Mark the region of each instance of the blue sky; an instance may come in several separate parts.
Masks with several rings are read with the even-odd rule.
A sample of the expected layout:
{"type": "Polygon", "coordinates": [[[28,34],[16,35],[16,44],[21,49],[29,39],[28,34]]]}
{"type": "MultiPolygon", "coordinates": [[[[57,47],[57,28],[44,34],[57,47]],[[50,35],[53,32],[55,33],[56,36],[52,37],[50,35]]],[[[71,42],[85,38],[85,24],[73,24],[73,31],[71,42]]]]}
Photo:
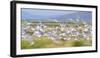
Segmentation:
{"type": "Polygon", "coordinates": [[[22,8],[21,11],[21,15],[22,13],[21,17],[22,21],[24,19],[29,20],[30,19],[37,20],[41,20],[39,19],[44,20],[49,19],[53,20],[54,19],[58,20],[62,20],[65,19],[63,20],[72,19],[77,19],[75,18],[80,17],[80,19],[82,19],[86,21],[86,20],[91,21],[92,19],[92,12],[90,11],[79,11],[65,10],[53,10],[39,9],[28,9],[22,8]]]}

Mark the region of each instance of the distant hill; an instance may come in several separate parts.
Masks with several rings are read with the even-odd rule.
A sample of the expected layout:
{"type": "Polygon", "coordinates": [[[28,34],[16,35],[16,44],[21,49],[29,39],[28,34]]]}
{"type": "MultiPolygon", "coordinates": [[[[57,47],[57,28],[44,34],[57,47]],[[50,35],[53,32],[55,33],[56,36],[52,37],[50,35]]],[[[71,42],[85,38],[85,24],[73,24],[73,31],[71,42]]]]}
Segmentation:
{"type": "Polygon", "coordinates": [[[28,14],[27,16],[30,18],[28,19],[24,19],[26,18],[23,19],[22,17],[22,20],[26,20],[32,22],[30,21],[39,22],[67,22],[71,20],[76,21],[78,19],[81,21],[83,21],[87,23],[92,24],[92,13],[90,12],[84,12],[78,11],[80,12],[77,12],[69,14],[58,15],[54,16],[49,16],[51,17],[47,16],[49,17],[44,17],[36,15],[28,14]],[[40,17],[42,18],[37,18],[40,17]]]}

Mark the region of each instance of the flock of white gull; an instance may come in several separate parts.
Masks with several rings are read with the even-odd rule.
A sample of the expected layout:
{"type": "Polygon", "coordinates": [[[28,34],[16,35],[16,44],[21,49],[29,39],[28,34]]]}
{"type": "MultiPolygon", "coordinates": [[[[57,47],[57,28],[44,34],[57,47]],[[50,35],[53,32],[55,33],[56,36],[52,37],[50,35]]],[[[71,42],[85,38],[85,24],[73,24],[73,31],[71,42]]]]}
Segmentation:
{"type": "Polygon", "coordinates": [[[22,25],[22,30],[21,35],[22,33],[22,39],[25,39],[31,42],[33,42],[33,40],[41,37],[45,37],[45,36],[49,38],[47,39],[50,39],[54,41],[65,40],[63,41],[73,40],[71,39],[76,40],[82,39],[89,40],[90,38],[92,33],[90,32],[92,32],[91,25],[84,23],[85,25],[83,27],[78,24],[77,25],[76,23],[77,27],[67,26],[67,24],[63,23],[59,23],[59,26],[53,27],[53,28],[48,26],[45,24],[41,22],[39,23],[34,27],[31,25],[33,23],[27,23],[27,26],[23,27],[22,25]]]}

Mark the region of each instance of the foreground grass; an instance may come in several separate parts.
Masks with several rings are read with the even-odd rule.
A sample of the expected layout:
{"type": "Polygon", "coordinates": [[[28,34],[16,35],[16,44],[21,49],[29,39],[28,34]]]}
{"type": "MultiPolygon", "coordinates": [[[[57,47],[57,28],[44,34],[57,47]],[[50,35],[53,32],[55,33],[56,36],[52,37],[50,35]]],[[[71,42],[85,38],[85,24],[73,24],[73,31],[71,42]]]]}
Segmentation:
{"type": "Polygon", "coordinates": [[[66,47],[74,47],[87,46],[91,46],[92,44],[92,40],[82,40],[84,39],[80,40],[69,40],[67,41],[61,40],[54,42],[56,41],[53,41],[47,37],[39,37],[41,38],[37,38],[31,42],[33,42],[33,44],[32,44],[28,41],[24,39],[21,40],[21,49],[27,49],[40,48],[53,48],[66,47]]]}

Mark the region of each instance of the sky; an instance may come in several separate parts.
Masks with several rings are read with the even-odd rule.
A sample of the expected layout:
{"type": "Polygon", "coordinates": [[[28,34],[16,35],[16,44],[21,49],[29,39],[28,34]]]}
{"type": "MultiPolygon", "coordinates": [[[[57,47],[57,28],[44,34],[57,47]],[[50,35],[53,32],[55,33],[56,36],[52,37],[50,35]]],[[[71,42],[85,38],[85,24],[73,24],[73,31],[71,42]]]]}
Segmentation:
{"type": "Polygon", "coordinates": [[[69,19],[77,19],[79,17],[81,17],[79,18],[85,21],[91,21],[92,19],[92,12],[90,11],[82,11],[76,10],[78,11],[70,10],[57,10],[43,9],[34,9],[22,8],[21,11],[21,19],[24,20],[31,20],[29,19],[38,20],[44,20],[48,19],[53,20],[53,19],[60,20],[64,20],[62,21],[69,19]]]}

